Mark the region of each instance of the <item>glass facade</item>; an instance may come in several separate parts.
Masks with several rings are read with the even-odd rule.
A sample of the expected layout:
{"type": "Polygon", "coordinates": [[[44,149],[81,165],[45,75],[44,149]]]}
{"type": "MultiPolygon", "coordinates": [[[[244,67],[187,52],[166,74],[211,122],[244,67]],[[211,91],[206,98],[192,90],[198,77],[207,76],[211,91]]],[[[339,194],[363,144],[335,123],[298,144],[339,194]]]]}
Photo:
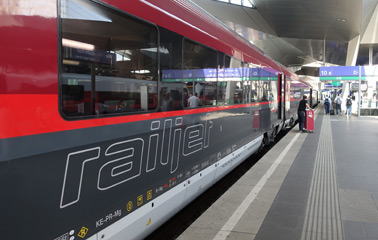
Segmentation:
{"type": "Polygon", "coordinates": [[[222,2],[231,4],[236,5],[237,5],[249,8],[256,8],[252,3],[250,0],[212,0],[215,1],[222,2]]]}

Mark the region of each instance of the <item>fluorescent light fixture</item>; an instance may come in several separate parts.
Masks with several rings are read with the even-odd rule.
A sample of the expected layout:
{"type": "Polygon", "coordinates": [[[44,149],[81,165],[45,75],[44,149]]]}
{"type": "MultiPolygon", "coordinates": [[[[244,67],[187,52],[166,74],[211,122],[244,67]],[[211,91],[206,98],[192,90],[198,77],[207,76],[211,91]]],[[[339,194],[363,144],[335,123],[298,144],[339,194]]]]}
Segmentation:
{"type": "Polygon", "coordinates": [[[146,74],[151,72],[148,70],[134,70],[136,71],[131,71],[131,73],[142,74],[146,74]]]}
{"type": "Polygon", "coordinates": [[[116,53],[116,60],[117,62],[122,61],[130,61],[131,59],[129,57],[116,53]]]}
{"type": "Polygon", "coordinates": [[[76,66],[80,64],[80,62],[78,61],[71,60],[63,59],[63,64],[70,65],[75,65],[76,66]]]}
{"type": "Polygon", "coordinates": [[[62,45],[66,47],[70,47],[80,49],[91,51],[93,51],[95,47],[94,45],[77,41],[72,40],[68,39],[62,38],[62,45]]]}
{"type": "MultiPolygon", "coordinates": [[[[145,48],[139,49],[142,51],[153,52],[157,52],[157,48],[155,47],[153,48],[145,48]]],[[[167,54],[169,54],[169,52],[167,48],[163,47],[159,47],[159,49],[160,53],[167,54]]]]}

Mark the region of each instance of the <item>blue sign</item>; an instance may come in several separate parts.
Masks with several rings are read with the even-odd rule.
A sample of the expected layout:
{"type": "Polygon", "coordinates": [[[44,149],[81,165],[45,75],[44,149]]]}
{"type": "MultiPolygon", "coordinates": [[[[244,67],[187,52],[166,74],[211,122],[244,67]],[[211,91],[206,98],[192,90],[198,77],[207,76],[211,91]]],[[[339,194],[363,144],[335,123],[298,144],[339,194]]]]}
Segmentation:
{"type": "MultiPolygon", "coordinates": [[[[162,77],[164,80],[171,79],[176,79],[177,81],[181,79],[193,79],[191,78],[200,79],[198,78],[204,79],[217,78],[217,69],[192,69],[190,70],[162,70],[162,77]]],[[[223,78],[230,78],[241,79],[243,77],[247,79],[251,77],[278,77],[275,74],[265,70],[256,68],[250,69],[252,68],[224,68],[218,70],[218,78],[222,79],[223,78]]]]}
{"type": "Polygon", "coordinates": [[[110,53],[105,51],[97,50],[92,51],[80,49],[72,48],[71,47],[69,52],[70,58],[78,60],[94,62],[109,64],[114,63],[116,60],[116,56],[114,53],[110,53]]]}
{"type": "MultiPolygon", "coordinates": [[[[319,77],[323,77],[350,76],[359,76],[359,66],[343,66],[339,67],[320,67],[319,72],[319,77]]],[[[361,74],[361,76],[365,76],[365,73],[364,68],[360,68],[362,69],[361,74]]]]}
{"type": "Polygon", "coordinates": [[[324,88],[330,89],[335,88],[339,88],[343,86],[342,82],[340,85],[336,85],[332,83],[325,83],[324,86],[324,88]]]}

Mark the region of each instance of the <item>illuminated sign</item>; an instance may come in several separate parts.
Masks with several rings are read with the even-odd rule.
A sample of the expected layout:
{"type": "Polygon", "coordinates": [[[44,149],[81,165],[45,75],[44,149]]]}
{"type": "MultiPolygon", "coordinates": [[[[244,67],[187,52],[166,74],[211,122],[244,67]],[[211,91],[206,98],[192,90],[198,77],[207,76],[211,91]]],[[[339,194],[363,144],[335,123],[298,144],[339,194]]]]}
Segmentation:
{"type": "Polygon", "coordinates": [[[342,66],[338,67],[320,67],[319,72],[319,74],[320,80],[325,81],[330,81],[355,80],[359,80],[359,76],[361,75],[361,80],[365,80],[367,75],[368,76],[378,76],[378,67],[376,66],[342,66]],[[360,71],[361,69],[361,73],[360,75],[360,71]]]}

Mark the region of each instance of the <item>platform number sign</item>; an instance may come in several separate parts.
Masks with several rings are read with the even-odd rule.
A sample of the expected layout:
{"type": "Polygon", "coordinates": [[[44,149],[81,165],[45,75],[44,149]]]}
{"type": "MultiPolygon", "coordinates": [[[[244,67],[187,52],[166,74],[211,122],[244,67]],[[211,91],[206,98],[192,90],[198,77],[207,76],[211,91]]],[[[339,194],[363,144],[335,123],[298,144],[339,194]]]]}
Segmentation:
{"type": "Polygon", "coordinates": [[[332,76],[333,75],[331,70],[329,69],[327,70],[321,70],[319,75],[322,76],[332,76]]]}

